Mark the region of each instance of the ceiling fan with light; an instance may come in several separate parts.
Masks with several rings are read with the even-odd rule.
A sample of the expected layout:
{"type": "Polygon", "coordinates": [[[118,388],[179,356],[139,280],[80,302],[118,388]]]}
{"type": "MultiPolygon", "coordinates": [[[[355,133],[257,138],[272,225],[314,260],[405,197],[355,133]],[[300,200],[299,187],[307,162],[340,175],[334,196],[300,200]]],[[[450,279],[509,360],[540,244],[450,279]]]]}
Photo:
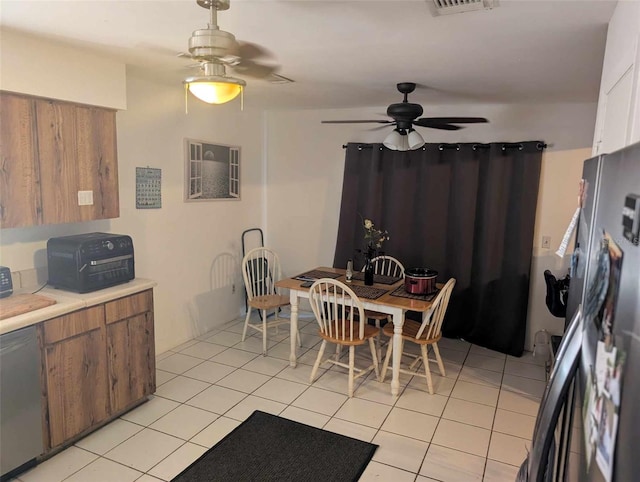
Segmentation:
{"type": "Polygon", "coordinates": [[[386,137],[383,143],[388,149],[403,151],[418,149],[423,146],[425,142],[421,135],[412,126],[417,126],[445,130],[458,130],[464,127],[454,124],[477,123],[487,123],[488,119],[479,117],[419,117],[424,113],[421,105],[408,102],[408,94],[415,90],[417,84],[409,82],[397,83],[397,90],[405,96],[402,102],[389,105],[386,114],[394,120],[342,120],[322,121],[322,123],[375,123],[396,126],[394,130],[386,137]]]}
{"type": "Polygon", "coordinates": [[[194,95],[205,102],[213,104],[220,104],[230,101],[239,95],[247,84],[244,80],[226,75],[226,67],[230,67],[240,75],[259,78],[263,78],[272,74],[277,70],[277,66],[261,63],[256,60],[269,55],[266,50],[256,44],[238,41],[233,34],[220,29],[217,24],[217,12],[229,9],[231,0],[195,0],[198,5],[209,10],[210,14],[210,20],[207,28],[195,30],[189,40],[189,52],[179,55],[196,60],[199,64],[201,75],[188,77],[184,81],[185,87],[194,95]]]}

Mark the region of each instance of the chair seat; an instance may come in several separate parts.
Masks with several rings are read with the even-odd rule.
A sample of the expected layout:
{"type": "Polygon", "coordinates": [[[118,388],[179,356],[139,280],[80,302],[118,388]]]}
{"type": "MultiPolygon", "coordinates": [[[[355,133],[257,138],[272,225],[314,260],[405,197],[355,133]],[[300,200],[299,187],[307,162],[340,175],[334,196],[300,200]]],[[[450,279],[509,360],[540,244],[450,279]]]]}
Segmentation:
{"type": "MultiPolygon", "coordinates": [[[[416,336],[422,324],[406,318],[402,328],[402,338],[418,344],[430,344],[437,342],[441,339],[441,334],[433,338],[426,338],[426,334],[428,330],[425,329],[421,338],[416,340],[416,336]]],[[[382,330],[384,334],[390,337],[394,336],[394,325],[391,323],[385,325],[382,330]]]]}
{"type": "MultiPolygon", "coordinates": [[[[370,338],[374,337],[379,333],[379,329],[372,325],[365,324],[364,331],[364,335],[363,339],[357,338],[353,340],[349,340],[349,334],[351,331],[349,322],[347,322],[343,331],[341,326],[337,334],[334,331],[334,336],[330,336],[323,333],[319,330],[319,336],[324,339],[333,343],[337,343],[341,345],[349,346],[356,345],[362,345],[370,338]],[[343,337],[344,330],[347,334],[343,337]]],[[[359,322],[353,322],[353,333],[355,334],[359,333],[359,322]]]]}
{"type": "Polygon", "coordinates": [[[262,296],[257,296],[249,300],[249,305],[254,308],[261,310],[266,310],[288,305],[290,304],[289,297],[285,295],[264,295],[262,296]]]}

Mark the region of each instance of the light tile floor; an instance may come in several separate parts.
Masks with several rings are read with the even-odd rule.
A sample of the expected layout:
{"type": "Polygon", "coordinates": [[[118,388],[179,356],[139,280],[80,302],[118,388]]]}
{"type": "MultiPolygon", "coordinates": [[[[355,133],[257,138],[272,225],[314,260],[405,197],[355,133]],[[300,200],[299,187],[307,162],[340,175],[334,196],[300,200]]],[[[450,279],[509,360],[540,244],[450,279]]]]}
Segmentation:
{"type": "MultiPolygon", "coordinates": [[[[513,481],[528,448],[545,379],[544,360],[528,354],[518,359],[457,340],[443,339],[439,344],[447,372],[445,377],[438,375],[436,365],[432,366],[435,395],[429,395],[424,378],[401,375],[401,395],[395,400],[390,393],[390,373],[385,383],[378,382],[372,373],[363,380],[357,380],[354,398],[348,399],[346,371],[338,367],[320,371],[320,378],[311,386],[309,378],[319,344],[315,322],[307,318],[300,322],[302,345],[297,369],[288,366],[289,344],[286,328],[269,338],[269,356],[261,357],[262,345],[259,332],[241,342],[242,320],[236,320],[157,356],[157,392],[145,403],[20,476],[17,480],[24,482],[86,482],[168,481],[220,440],[257,409],[377,444],[378,448],[361,481],[513,481]]],[[[246,458],[239,453],[239,463],[246,458]]]]}

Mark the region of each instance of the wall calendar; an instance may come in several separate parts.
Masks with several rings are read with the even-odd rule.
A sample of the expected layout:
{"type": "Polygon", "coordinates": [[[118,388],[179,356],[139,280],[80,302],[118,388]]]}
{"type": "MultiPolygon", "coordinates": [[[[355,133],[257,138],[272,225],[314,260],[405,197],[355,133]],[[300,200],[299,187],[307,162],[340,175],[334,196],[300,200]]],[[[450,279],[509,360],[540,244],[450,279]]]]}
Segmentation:
{"type": "Polygon", "coordinates": [[[148,209],[161,208],[161,169],[155,168],[148,168],[136,167],[136,209],[148,209]]]}

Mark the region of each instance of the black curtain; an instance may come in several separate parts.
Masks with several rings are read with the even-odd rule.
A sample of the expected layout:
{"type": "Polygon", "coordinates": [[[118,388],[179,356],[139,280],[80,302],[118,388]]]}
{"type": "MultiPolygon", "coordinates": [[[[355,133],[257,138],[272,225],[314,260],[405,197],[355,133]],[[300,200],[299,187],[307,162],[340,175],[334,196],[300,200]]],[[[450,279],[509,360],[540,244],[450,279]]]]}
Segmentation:
{"type": "Polygon", "coordinates": [[[403,152],[387,150],[380,144],[347,144],[341,209],[334,267],[345,267],[348,259],[353,257],[358,269],[363,261],[358,252],[363,246],[362,217],[371,219],[378,228],[388,230],[390,238],[383,247],[384,252],[399,259],[406,268],[425,267],[437,270],[439,283],[455,276],[457,283],[451,299],[443,329],[444,336],[459,338],[519,357],[524,348],[533,235],[543,143],[538,141],[519,143],[465,144],[427,144],[420,150],[403,152]]]}

